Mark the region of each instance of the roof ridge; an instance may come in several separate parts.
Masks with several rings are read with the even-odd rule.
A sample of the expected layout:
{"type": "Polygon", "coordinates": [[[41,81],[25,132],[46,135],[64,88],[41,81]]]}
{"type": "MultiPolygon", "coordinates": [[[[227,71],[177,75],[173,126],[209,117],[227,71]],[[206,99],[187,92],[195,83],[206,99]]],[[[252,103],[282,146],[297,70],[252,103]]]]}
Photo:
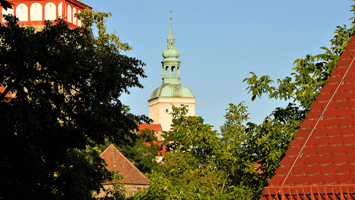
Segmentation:
{"type": "Polygon", "coordinates": [[[114,170],[117,171],[116,160],[114,153],[115,149],[114,150],[114,145],[111,144],[109,147],[111,151],[111,153],[110,151],[111,155],[113,162],[112,160],[114,170]]]}

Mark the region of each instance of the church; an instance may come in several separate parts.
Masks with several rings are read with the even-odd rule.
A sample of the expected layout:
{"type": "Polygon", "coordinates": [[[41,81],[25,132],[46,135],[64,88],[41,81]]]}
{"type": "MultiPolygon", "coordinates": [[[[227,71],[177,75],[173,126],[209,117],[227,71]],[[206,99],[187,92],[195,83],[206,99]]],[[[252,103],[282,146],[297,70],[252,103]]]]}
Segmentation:
{"type": "Polygon", "coordinates": [[[180,55],[180,51],[175,48],[175,39],[173,35],[172,28],[172,18],[170,18],[170,28],[169,35],[167,41],[168,44],[166,49],[163,51],[162,55],[164,59],[162,62],[162,85],[153,91],[148,101],[149,103],[149,117],[156,123],[161,125],[163,131],[169,131],[172,121],[172,117],[170,114],[172,105],[179,107],[181,104],[188,105],[188,110],[187,116],[195,116],[195,98],[191,90],[181,84],[181,77],[180,73],[181,67],[181,61],[178,59],[180,55]]]}

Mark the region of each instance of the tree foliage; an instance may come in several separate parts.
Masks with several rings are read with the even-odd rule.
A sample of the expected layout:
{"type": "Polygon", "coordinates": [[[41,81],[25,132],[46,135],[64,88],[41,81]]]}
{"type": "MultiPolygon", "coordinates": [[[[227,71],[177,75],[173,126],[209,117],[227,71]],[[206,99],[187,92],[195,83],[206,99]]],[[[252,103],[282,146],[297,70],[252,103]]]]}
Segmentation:
{"type": "MultiPolygon", "coordinates": [[[[212,130],[212,125],[204,124],[202,117],[186,116],[187,111],[187,107],[183,106],[178,108],[173,106],[173,118],[172,131],[165,134],[165,143],[167,147],[167,151],[164,155],[164,159],[158,171],[149,176],[152,182],[149,189],[141,194],[140,199],[233,199],[240,198],[247,199],[251,196],[247,187],[239,182],[235,185],[237,181],[233,182],[232,178],[237,177],[242,180],[246,181],[248,177],[239,178],[240,170],[247,171],[251,174],[256,174],[256,167],[252,164],[247,166],[245,162],[243,166],[235,165],[239,159],[236,152],[242,152],[234,148],[236,146],[230,146],[235,135],[231,133],[224,133],[230,135],[229,141],[223,140],[220,134],[212,130]]],[[[237,113],[244,117],[244,113],[239,113],[240,109],[231,111],[237,113]]]]}
{"type": "Polygon", "coordinates": [[[10,9],[12,9],[12,5],[14,5],[6,0],[0,0],[0,6],[4,8],[5,10],[10,9]]]}
{"type": "Polygon", "coordinates": [[[144,116],[136,116],[126,111],[119,98],[122,93],[129,93],[129,87],[142,87],[138,79],[145,76],[143,68],[144,64],[139,60],[122,55],[119,51],[130,49],[126,44],[121,44],[117,36],[105,33],[104,19],[108,14],[85,11],[82,15],[84,27],[72,29],[60,19],[53,24],[47,22],[45,28],[41,31],[36,32],[30,28],[20,27],[17,23],[17,19],[10,16],[5,17],[8,23],[0,26],[0,82],[6,89],[0,96],[0,133],[0,146],[1,168],[0,181],[4,185],[0,197],[6,199],[34,198],[39,199],[90,199],[92,190],[99,191],[103,182],[112,178],[111,174],[106,169],[102,160],[96,151],[88,151],[86,147],[103,144],[106,139],[117,144],[129,142],[132,135],[131,130],[135,130],[138,122],[148,122],[148,118],[144,116]],[[91,28],[95,24],[100,32],[99,37],[94,37],[91,28]],[[6,95],[12,93],[12,99],[6,99],[6,95]]]}
{"type": "MultiPolygon", "coordinates": [[[[247,91],[252,94],[251,100],[265,96],[271,99],[280,99],[289,103],[285,108],[278,107],[260,124],[250,123],[248,116],[247,107],[241,103],[237,105],[230,104],[225,116],[226,122],[221,128],[221,133],[212,130],[212,126],[203,123],[202,117],[186,116],[187,107],[173,108],[173,129],[167,133],[165,143],[167,150],[161,165],[150,161],[157,155],[147,149],[157,152],[158,147],[148,148],[145,142],[152,142],[154,138],[152,132],[144,131],[139,135],[135,136],[130,133],[137,127],[136,122],[148,121],[147,117],[131,115],[127,108],[118,99],[123,92],[129,93],[129,87],[142,87],[137,77],[145,77],[141,61],[122,55],[121,51],[132,49],[126,44],[122,43],[115,34],[107,34],[104,23],[109,14],[85,11],[77,17],[83,18],[83,27],[79,29],[71,29],[60,20],[54,25],[48,23],[43,31],[38,32],[18,26],[15,19],[7,17],[8,24],[0,27],[0,54],[0,81],[6,89],[0,96],[1,144],[0,182],[5,183],[0,197],[6,199],[15,199],[33,196],[37,199],[89,199],[93,190],[99,191],[102,181],[111,180],[116,176],[106,170],[97,150],[98,145],[103,145],[106,140],[117,144],[140,169],[146,172],[153,172],[149,176],[151,183],[149,189],[131,198],[144,199],[258,199],[270,179],[274,174],[290,143],[320,91],[323,87],[354,33],[354,27],[337,26],[330,48],[322,47],[324,53],[295,60],[293,70],[290,76],[274,81],[267,75],[259,77],[253,71],[251,77],[244,79],[248,86],[247,91]],[[94,37],[91,27],[98,28],[98,37],[94,37]],[[5,96],[10,93],[16,95],[10,99],[5,96]],[[23,192],[13,193],[14,188],[23,192]]],[[[116,198],[123,198],[118,185],[116,198]]],[[[355,4],[351,9],[355,13],[355,4]]]]}
{"type": "MultiPolygon", "coordinates": [[[[285,108],[278,107],[260,124],[251,123],[248,119],[247,107],[241,103],[237,105],[231,104],[225,116],[226,122],[221,128],[221,135],[210,130],[208,125],[203,124],[203,119],[195,117],[184,117],[184,109],[175,109],[173,113],[174,118],[173,131],[168,134],[168,139],[171,151],[165,156],[164,170],[159,174],[153,176],[154,183],[145,195],[161,199],[188,199],[190,194],[197,199],[250,199],[259,199],[265,187],[274,174],[289,145],[319,93],[324,86],[331,73],[354,33],[354,27],[347,28],[345,25],[336,27],[334,38],[330,40],[330,48],[322,47],[323,53],[316,55],[307,55],[304,59],[295,59],[293,71],[290,76],[274,81],[267,75],[259,77],[253,71],[251,77],[243,80],[249,85],[247,89],[252,95],[252,101],[265,95],[269,98],[283,100],[289,103],[285,108]]],[[[351,10],[355,13],[355,4],[351,10]]],[[[353,26],[355,18],[351,18],[353,26]]]]}
{"type": "Polygon", "coordinates": [[[157,170],[159,164],[157,158],[160,154],[159,153],[162,149],[162,142],[157,142],[157,138],[154,131],[149,129],[145,129],[137,133],[137,138],[133,146],[129,144],[123,145],[119,145],[118,147],[121,152],[143,173],[150,173],[153,171],[157,170]]]}

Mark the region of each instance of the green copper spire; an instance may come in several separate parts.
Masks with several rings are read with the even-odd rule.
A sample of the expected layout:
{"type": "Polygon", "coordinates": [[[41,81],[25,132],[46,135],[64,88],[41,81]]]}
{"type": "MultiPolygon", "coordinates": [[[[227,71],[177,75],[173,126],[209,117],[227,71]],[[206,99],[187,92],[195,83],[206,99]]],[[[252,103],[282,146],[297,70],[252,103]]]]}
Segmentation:
{"type": "Polygon", "coordinates": [[[179,61],[178,57],[180,56],[180,52],[175,47],[175,39],[173,35],[172,28],[172,19],[170,16],[170,28],[169,35],[167,40],[168,44],[166,49],[163,51],[162,55],[164,58],[163,62],[162,60],[163,68],[163,72],[162,76],[163,80],[163,83],[167,82],[176,84],[180,83],[180,65],[181,61],[179,61]]]}
{"type": "Polygon", "coordinates": [[[169,35],[167,40],[168,42],[168,49],[169,47],[171,48],[175,48],[175,39],[173,35],[172,28],[172,17],[170,17],[170,30],[169,35]]]}
{"type": "Polygon", "coordinates": [[[180,56],[180,52],[175,47],[175,39],[173,35],[172,28],[172,19],[170,16],[170,28],[169,35],[167,40],[168,44],[166,49],[163,51],[162,56],[165,58],[162,62],[162,78],[163,82],[161,86],[152,92],[151,96],[149,101],[156,98],[162,97],[173,98],[171,97],[186,98],[195,98],[192,93],[190,89],[186,87],[181,85],[180,80],[181,79],[180,74],[180,65],[181,61],[177,58],[180,56]]]}

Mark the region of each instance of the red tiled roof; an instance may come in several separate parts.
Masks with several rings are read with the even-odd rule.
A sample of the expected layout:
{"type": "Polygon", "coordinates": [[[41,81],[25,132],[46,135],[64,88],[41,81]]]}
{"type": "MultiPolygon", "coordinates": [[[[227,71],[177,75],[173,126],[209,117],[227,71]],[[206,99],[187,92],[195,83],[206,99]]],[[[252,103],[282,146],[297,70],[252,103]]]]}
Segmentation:
{"type": "MultiPolygon", "coordinates": [[[[153,124],[141,123],[143,124],[138,124],[139,131],[146,130],[144,129],[149,129],[154,131],[158,131],[162,132],[161,125],[159,124],[153,124]]],[[[163,155],[166,150],[166,146],[164,144],[162,147],[162,150],[158,151],[159,156],[160,155],[163,155]]],[[[161,145],[163,143],[161,142],[153,141],[154,145],[155,144],[161,145]]],[[[146,145],[149,146],[151,145],[147,142],[146,145]]]]}
{"type": "Polygon", "coordinates": [[[269,182],[269,186],[265,188],[264,195],[261,199],[279,199],[279,197],[274,198],[277,191],[282,196],[292,195],[296,199],[300,199],[300,196],[308,194],[314,197],[323,195],[336,197],[337,194],[340,199],[343,195],[355,198],[355,61],[355,37],[352,37],[346,51],[341,55],[340,60],[317,98],[315,103],[311,106],[310,110],[291,144],[274,176],[269,182]],[[347,193],[354,193],[351,195],[347,193]]]}
{"type": "MultiPolygon", "coordinates": [[[[0,85],[0,94],[2,94],[6,89],[3,85],[0,85]]],[[[8,93],[5,95],[5,97],[12,98],[12,95],[8,93]]]]}
{"type": "Polygon", "coordinates": [[[121,175],[123,175],[127,177],[125,177],[118,182],[120,182],[124,184],[145,185],[147,185],[149,181],[128,159],[112,144],[105,149],[105,151],[99,156],[104,159],[107,165],[107,169],[111,171],[119,171],[121,175]]]}
{"type": "MultiPolygon", "coordinates": [[[[163,145],[161,150],[158,151],[158,155],[162,156],[166,150],[166,146],[164,145],[163,145]]],[[[161,142],[153,141],[154,144],[158,144],[159,146],[163,144],[163,142],[161,142]]],[[[145,145],[147,145],[149,147],[152,145],[148,142],[146,142],[145,145]]]]}
{"type": "Polygon", "coordinates": [[[154,124],[140,123],[142,124],[138,124],[139,131],[146,130],[144,129],[149,129],[155,131],[162,131],[160,124],[154,124]]]}

